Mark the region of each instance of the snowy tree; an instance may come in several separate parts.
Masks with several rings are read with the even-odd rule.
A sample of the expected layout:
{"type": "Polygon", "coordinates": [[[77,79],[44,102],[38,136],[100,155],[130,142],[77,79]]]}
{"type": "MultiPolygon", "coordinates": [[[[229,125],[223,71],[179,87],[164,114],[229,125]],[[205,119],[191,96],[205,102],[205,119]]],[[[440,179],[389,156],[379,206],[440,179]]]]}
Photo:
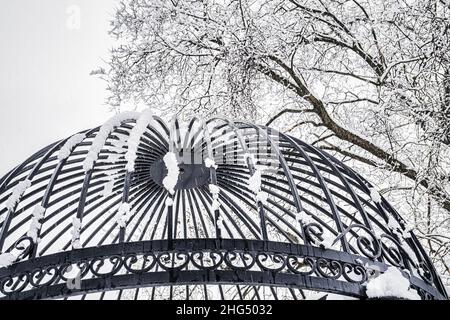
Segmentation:
{"type": "Polygon", "coordinates": [[[119,5],[110,31],[119,44],[112,50],[108,65],[98,74],[109,82],[110,104],[118,109],[123,101],[134,100],[159,108],[160,113],[170,111],[185,115],[198,114],[206,115],[221,114],[276,127],[334,154],[371,180],[382,196],[388,198],[411,224],[444,275],[449,273],[450,226],[450,2],[445,0],[160,0],[126,0],[119,5]]]}

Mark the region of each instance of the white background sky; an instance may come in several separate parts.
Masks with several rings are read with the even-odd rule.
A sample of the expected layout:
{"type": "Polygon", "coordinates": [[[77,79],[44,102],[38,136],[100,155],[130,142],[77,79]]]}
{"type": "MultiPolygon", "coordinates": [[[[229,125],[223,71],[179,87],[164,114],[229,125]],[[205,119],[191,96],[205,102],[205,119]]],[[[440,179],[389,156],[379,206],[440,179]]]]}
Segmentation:
{"type": "Polygon", "coordinates": [[[109,23],[113,16],[118,0],[15,0],[2,2],[0,15],[0,177],[38,150],[55,141],[69,136],[82,130],[102,124],[111,114],[104,102],[107,94],[105,82],[88,74],[102,64],[102,59],[108,58],[108,51],[114,43],[112,38],[108,35],[109,23]],[[80,9],[80,21],[79,28],[73,23],[74,11],[70,8],[80,9]]]}

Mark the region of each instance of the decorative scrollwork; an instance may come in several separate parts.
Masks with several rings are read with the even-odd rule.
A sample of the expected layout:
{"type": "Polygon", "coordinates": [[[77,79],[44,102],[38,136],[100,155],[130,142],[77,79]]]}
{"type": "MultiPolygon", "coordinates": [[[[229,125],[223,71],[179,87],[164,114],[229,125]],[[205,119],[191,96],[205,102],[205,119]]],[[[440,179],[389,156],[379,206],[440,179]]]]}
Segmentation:
{"type": "MultiPolygon", "coordinates": [[[[10,296],[16,293],[67,283],[75,277],[81,281],[97,278],[112,278],[119,275],[132,274],[142,275],[146,273],[168,271],[237,271],[270,272],[274,274],[294,274],[306,277],[318,277],[328,279],[332,281],[344,281],[354,284],[364,284],[370,276],[370,267],[366,265],[355,256],[351,257],[355,263],[348,260],[349,256],[343,259],[332,250],[326,254],[321,249],[306,246],[303,250],[311,254],[298,254],[291,251],[277,251],[216,249],[212,250],[163,250],[156,252],[141,252],[122,254],[118,253],[104,256],[85,256],[82,260],[76,261],[61,259],[43,266],[18,274],[14,274],[14,268],[10,269],[11,274],[4,273],[0,280],[0,296],[10,296]]],[[[383,254],[388,262],[394,265],[398,264],[402,261],[398,245],[393,239],[385,236],[383,244],[383,254]]],[[[433,279],[431,273],[425,262],[421,262],[421,277],[431,285],[433,279]]],[[[424,300],[434,296],[423,289],[420,295],[424,300]]],[[[364,246],[368,245],[364,240],[360,240],[364,246]]]]}
{"type": "Polygon", "coordinates": [[[109,257],[98,257],[93,259],[89,265],[89,269],[95,276],[100,277],[116,274],[121,268],[123,264],[123,260],[121,256],[113,256],[109,257]]]}
{"type": "Polygon", "coordinates": [[[170,270],[181,270],[186,267],[189,263],[190,259],[189,254],[185,252],[164,252],[166,253],[159,254],[157,257],[157,262],[159,266],[163,269],[167,271],[170,270]]]}
{"type": "Polygon", "coordinates": [[[50,266],[40,269],[36,269],[30,273],[29,277],[28,277],[31,285],[35,287],[39,287],[48,286],[52,285],[59,277],[59,268],[56,266],[50,266]]]}
{"type": "Polygon", "coordinates": [[[256,260],[255,255],[249,252],[237,252],[229,251],[225,253],[225,255],[224,260],[226,265],[230,268],[236,270],[250,270],[256,262],[256,260]]]}
{"type": "Polygon", "coordinates": [[[422,261],[420,262],[419,263],[419,273],[420,277],[428,283],[431,284],[433,283],[433,276],[431,271],[428,265],[423,261],[422,261]]]}
{"type": "Polygon", "coordinates": [[[257,265],[261,268],[261,270],[267,271],[278,272],[284,269],[286,265],[287,262],[285,257],[279,254],[274,254],[270,255],[266,253],[258,253],[255,260],[256,260],[257,265]]]}
{"type": "Polygon", "coordinates": [[[338,261],[325,259],[323,258],[318,258],[316,264],[316,271],[320,276],[331,279],[337,279],[342,276],[343,270],[343,266],[338,261]]]}
{"type": "Polygon", "coordinates": [[[7,296],[13,293],[23,291],[28,285],[30,283],[29,278],[29,273],[23,273],[21,274],[12,276],[8,276],[4,278],[0,281],[0,292],[5,295],[7,296]]]}
{"type": "Polygon", "coordinates": [[[343,272],[342,274],[345,279],[349,282],[356,283],[362,283],[366,282],[368,278],[368,274],[366,269],[361,265],[356,265],[347,263],[343,263],[343,272]]]}
{"type": "Polygon", "coordinates": [[[89,271],[89,262],[87,261],[80,261],[74,264],[68,263],[63,263],[59,268],[59,276],[62,281],[66,282],[70,279],[73,279],[75,275],[76,276],[80,277],[80,279],[84,278],[87,274],[89,271]],[[74,271],[79,274],[74,275],[74,271]]]}
{"type": "Polygon", "coordinates": [[[202,252],[195,252],[191,254],[191,261],[194,266],[199,269],[211,270],[218,269],[219,267],[222,263],[224,259],[224,255],[220,252],[216,251],[211,251],[206,253],[202,252]]]}
{"type": "Polygon", "coordinates": [[[147,272],[153,269],[157,261],[157,259],[155,255],[151,253],[147,253],[143,255],[131,254],[127,255],[123,260],[125,269],[130,272],[136,274],[146,273],[147,272]]]}
{"type": "Polygon", "coordinates": [[[308,275],[312,275],[314,272],[316,268],[316,263],[314,259],[309,257],[304,257],[292,256],[292,255],[287,257],[286,262],[287,260],[287,266],[290,271],[297,274],[301,274],[306,276],[308,275]]]}
{"type": "Polygon", "coordinates": [[[356,238],[356,243],[359,250],[361,254],[371,259],[377,259],[382,253],[381,245],[379,240],[374,233],[370,229],[363,225],[359,224],[353,224],[348,227],[336,238],[335,242],[346,236],[347,233],[354,229],[360,229],[363,231],[360,231],[355,234],[356,238]]]}
{"type": "Polygon", "coordinates": [[[412,286],[412,288],[417,290],[418,293],[421,298],[421,300],[434,300],[434,297],[430,293],[426,291],[421,288],[414,286],[412,286]]]}
{"type": "Polygon", "coordinates": [[[17,250],[21,252],[20,253],[17,258],[17,262],[18,261],[28,258],[32,253],[34,249],[35,245],[33,239],[27,236],[25,236],[21,238],[12,246],[17,250]]]}
{"type": "Polygon", "coordinates": [[[388,262],[397,267],[403,267],[404,263],[402,253],[403,249],[402,249],[400,244],[396,239],[389,235],[385,234],[384,234],[382,235],[381,236],[381,245],[383,256],[388,262]]]}
{"type": "Polygon", "coordinates": [[[305,235],[308,241],[314,244],[317,244],[324,241],[323,235],[324,233],[322,226],[315,222],[308,224],[304,226],[305,235]]]}

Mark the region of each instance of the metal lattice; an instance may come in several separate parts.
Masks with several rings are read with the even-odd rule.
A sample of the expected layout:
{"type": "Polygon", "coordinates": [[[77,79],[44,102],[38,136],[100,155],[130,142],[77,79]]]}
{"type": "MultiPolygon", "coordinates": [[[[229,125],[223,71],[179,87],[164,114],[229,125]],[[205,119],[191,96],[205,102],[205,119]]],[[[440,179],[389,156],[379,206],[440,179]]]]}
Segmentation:
{"type": "Polygon", "coordinates": [[[107,124],[53,144],[39,151],[0,180],[0,252],[14,261],[0,270],[0,298],[5,299],[83,298],[108,299],[306,299],[311,292],[319,291],[364,299],[366,281],[392,266],[402,271],[423,299],[446,299],[445,290],[430,260],[414,234],[408,231],[404,221],[385,199],[377,195],[370,183],[332,156],[295,138],[269,128],[217,118],[204,121],[195,118],[184,128],[176,118],[169,127],[162,119],[152,116],[146,125],[142,115],[132,113],[118,116],[107,124]],[[177,156],[179,172],[173,195],[163,184],[169,172],[163,157],[171,151],[177,156]],[[130,163],[130,145],[137,151],[130,163]]]}

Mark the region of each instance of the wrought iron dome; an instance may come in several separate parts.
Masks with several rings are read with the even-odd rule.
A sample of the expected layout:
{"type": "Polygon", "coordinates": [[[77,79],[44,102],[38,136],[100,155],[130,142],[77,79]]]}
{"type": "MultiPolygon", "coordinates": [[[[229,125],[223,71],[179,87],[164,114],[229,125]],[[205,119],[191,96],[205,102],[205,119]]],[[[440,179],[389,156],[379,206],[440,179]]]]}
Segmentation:
{"type": "Polygon", "coordinates": [[[272,129],[238,121],[216,118],[205,121],[195,118],[184,127],[176,118],[169,124],[147,111],[142,113],[123,113],[112,118],[104,125],[57,142],[41,150],[0,179],[0,299],[305,299],[335,294],[364,299],[369,297],[367,285],[393,270],[400,272],[410,288],[424,299],[447,299],[444,287],[424,249],[394,208],[362,177],[332,156],[295,138],[272,129]]]}

